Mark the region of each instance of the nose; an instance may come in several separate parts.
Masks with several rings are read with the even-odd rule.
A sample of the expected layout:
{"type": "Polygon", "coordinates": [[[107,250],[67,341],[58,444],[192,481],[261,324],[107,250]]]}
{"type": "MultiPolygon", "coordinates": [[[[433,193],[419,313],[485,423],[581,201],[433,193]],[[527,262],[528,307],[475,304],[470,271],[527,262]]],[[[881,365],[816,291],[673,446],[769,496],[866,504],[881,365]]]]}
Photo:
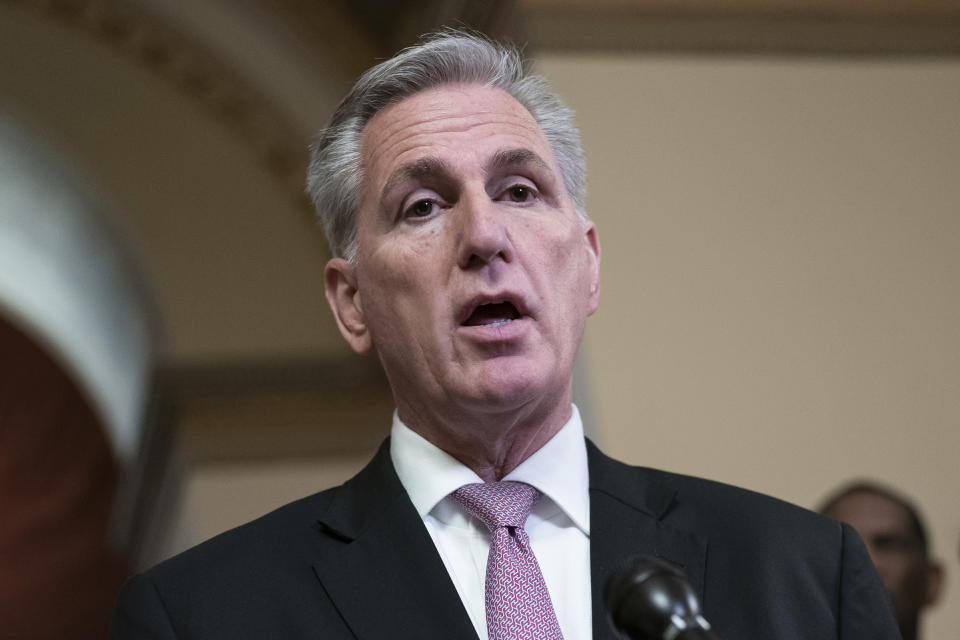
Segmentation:
{"type": "Polygon", "coordinates": [[[499,260],[510,262],[514,257],[507,226],[507,217],[508,213],[499,209],[496,202],[491,201],[486,192],[462,196],[458,206],[456,228],[458,247],[458,263],[461,269],[473,269],[494,263],[499,260]]]}

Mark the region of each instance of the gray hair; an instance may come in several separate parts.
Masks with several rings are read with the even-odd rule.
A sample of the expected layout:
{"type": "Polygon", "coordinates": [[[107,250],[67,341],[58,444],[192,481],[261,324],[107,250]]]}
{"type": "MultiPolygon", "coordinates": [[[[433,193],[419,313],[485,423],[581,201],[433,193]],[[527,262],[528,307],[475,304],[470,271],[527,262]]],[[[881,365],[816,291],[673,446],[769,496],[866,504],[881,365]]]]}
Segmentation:
{"type": "Polygon", "coordinates": [[[549,88],[543,77],[528,73],[525,62],[516,48],[491,41],[480,35],[454,30],[448,30],[426,37],[422,42],[371,68],[363,74],[337,108],[328,126],[321,131],[311,147],[311,157],[307,177],[307,192],[314,204],[333,255],[354,262],[357,252],[356,221],[363,178],[360,149],[361,134],[368,121],[380,110],[420,91],[441,85],[461,83],[481,85],[504,90],[528,110],[538,124],[556,157],[566,189],[581,216],[585,218],[586,167],[578,130],[574,124],[573,113],[549,88]]]}

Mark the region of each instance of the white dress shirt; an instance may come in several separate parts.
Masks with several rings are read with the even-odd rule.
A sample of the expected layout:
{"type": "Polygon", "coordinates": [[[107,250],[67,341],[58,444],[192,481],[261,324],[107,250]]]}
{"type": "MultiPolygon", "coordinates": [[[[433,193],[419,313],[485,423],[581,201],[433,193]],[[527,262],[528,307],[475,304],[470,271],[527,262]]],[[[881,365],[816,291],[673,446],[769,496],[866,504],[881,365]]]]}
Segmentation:
{"type": "MultiPolygon", "coordinates": [[[[527,483],[537,488],[543,495],[530,514],[525,527],[544,577],[565,640],[584,640],[592,637],[592,623],[589,545],[589,503],[587,458],[581,419],[576,406],[572,406],[572,416],[556,435],[503,479],[527,483]]],[[[394,412],[391,434],[390,454],[400,480],[425,524],[481,640],[488,639],[484,600],[484,586],[490,536],[485,526],[466,512],[449,494],[464,485],[483,481],[475,472],[407,427],[394,412]]]]}

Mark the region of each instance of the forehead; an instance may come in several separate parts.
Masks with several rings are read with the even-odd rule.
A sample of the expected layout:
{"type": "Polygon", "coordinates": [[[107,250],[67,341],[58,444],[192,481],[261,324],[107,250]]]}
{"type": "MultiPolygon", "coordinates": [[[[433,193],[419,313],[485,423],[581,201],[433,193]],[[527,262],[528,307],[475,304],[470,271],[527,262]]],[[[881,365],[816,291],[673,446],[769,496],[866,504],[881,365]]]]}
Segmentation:
{"type": "Polygon", "coordinates": [[[858,491],[843,497],[831,508],[830,513],[834,518],[847,522],[859,530],[893,530],[908,532],[910,528],[909,515],[904,507],[896,501],[885,496],[870,492],[858,491]]]}
{"type": "Polygon", "coordinates": [[[427,156],[470,156],[496,149],[528,148],[541,156],[555,168],[555,159],[543,132],[526,108],[501,89],[472,85],[444,85],[419,92],[381,110],[368,122],[361,136],[361,151],[364,168],[373,181],[396,166],[427,156]]]}

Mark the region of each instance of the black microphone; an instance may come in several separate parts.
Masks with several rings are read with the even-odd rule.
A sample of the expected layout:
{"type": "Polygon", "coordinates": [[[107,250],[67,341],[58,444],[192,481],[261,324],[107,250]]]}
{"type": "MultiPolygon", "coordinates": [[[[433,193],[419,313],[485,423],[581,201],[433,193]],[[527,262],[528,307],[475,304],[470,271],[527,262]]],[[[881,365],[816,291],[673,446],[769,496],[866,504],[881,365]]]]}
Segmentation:
{"type": "Polygon", "coordinates": [[[671,564],[651,556],[644,555],[633,558],[620,570],[609,575],[604,586],[603,599],[614,627],[632,640],[720,640],[710,629],[710,625],[702,615],[699,602],[693,589],[682,572],[671,564]]]}

